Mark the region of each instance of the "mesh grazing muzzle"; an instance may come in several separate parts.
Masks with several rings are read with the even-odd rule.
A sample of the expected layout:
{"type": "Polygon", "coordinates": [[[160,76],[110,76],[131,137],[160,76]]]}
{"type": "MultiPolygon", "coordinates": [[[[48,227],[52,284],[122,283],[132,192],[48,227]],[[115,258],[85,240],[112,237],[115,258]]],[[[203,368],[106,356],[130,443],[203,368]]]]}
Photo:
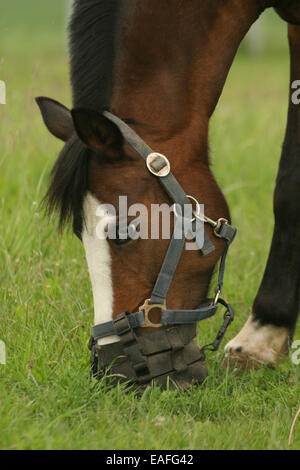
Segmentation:
{"type": "Polygon", "coordinates": [[[136,385],[143,386],[150,385],[152,381],[162,389],[171,388],[169,389],[179,388],[185,390],[194,385],[202,383],[208,375],[204,354],[195,343],[196,325],[181,325],[144,334],[135,333],[129,335],[125,333],[120,336],[120,342],[101,346],[96,344],[90,345],[92,352],[91,357],[92,375],[100,379],[105,375],[113,385],[126,382],[130,385],[136,385]]]}

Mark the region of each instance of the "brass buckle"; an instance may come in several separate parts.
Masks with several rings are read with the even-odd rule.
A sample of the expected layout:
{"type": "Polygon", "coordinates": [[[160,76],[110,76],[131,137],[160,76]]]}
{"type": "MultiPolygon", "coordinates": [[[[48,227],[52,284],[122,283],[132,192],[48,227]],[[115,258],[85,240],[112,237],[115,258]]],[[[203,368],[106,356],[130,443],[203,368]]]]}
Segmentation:
{"type": "Polygon", "coordinates": [[[170,165],[169,161],[165,155],[156,152],[152,152],[147,156],[146,160],[146,164],[149,171],[156,176],[160,177],[164,177],[168,175],[170,172],[170,165]]]}
{"type": "Polygon", "coordinates": [[[143,327],[151,327],[156,328],[161,327],[164,325],[161,323],[152,323],[150,319],[149,318],[149,312],[153,309],[158,307],[161,311],[166,310],[166,303],[160,304],[150,304],[150,299],[146,299],[143,305],[139,307],[139,311],[143,311],[145,320],[143,327]]]}

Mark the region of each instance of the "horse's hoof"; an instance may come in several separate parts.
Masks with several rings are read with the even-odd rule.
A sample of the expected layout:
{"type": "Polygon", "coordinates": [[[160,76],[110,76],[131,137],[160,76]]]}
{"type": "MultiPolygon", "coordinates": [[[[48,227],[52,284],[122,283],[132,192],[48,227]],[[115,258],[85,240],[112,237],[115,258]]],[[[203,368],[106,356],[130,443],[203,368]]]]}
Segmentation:
{"type": "Polygon", "coordinates": [[[267,364],[261,361],[254,357],[245,354],[239,353],[227,353],[224,358],[222,363],[223,369],[228,367],[231,369],[235,369],[239,372],[248,372],[251,370],[257,370],[262,367],[266,365],[271,368],[275,365],[272,363],[267,364]]]}
{"type": "Polygon", "coordinates": [[[225,347],[225,357],[224,364],[234,367],[238,367],[244,370],[257,369],[262,366],[266,366],[272,367],[279,362],[288,351],[288,333],[287,329],[270,325],[262,325],[256,320],[251,315],[238,335],[230,341],[225,347]]]}

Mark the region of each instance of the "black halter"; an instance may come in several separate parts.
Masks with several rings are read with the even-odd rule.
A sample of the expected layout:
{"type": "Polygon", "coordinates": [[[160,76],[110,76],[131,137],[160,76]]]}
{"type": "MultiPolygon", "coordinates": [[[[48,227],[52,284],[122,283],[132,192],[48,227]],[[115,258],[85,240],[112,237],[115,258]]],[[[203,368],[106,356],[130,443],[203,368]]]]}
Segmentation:
{"type": "MultiPolygon", "coordinates": [[[[223,324],[214,342],[202,349],[217,350],[228,326],[233,319],[233,308],[219,296],[222,291],[226,257],[228,249],[236,234],[237,229],[230,225],[227,220],[222,218],[216,222],[203,215],[201,222],[209,223],[213,228],[215,237],[225,239],[226,247],[220,262],[218,281],[214,298],[207,301],[195,309],[179,310],[169,310],[166,306],[166,297],[186,241],[184,234],[179,238],[173,235],[150,298],[146,300],[136,313],[123,312],[112,321],[93,326],[90,348],[95,345],[98,339],[113,335],[119,335],[122,342],[122,337],[129,331],[142,327],[158,327],[172,325],[182,325],[193,324],[212,316],[217,312],[219,304],[225,306],[226,310],[223,324]],[[161,318],[160,323],[152,323],[149,317],[149,311],[158,307],[161,311],[161,318]]],[[[145,161],[148,169],[158,180],[177,207],[184,213],[185,207],[190,206],[192,200],[197,202],[193,197],[187,196],[183,189],[170,171],[170,163],[164,155],[154,152],[129,126],[116,116],[106,110],[103,115],[116,124],[120,130],[124,138],[141,156],[145,161]]],[[[203,246],[199,247],[204,257],[212,252],[215,247],[204,229],[204,241],[203,246]]],[[[141,351],[137,349],[131,356],[132,363],[137,366],[143,361],[141,351]]],[[[194,234],[200,228],[198,215],[194,213],[193,228],[194,234]]]]}

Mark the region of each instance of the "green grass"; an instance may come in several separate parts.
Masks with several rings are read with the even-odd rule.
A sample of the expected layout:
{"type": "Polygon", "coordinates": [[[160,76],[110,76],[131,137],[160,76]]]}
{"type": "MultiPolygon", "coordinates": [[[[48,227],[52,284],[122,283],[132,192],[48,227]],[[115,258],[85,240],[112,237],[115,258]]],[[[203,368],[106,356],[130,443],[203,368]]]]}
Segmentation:
{"type": "MultiPolygon", "coordinates": [[[[45,131],[33,97],[46,94],[70,106],[70,91],[68,75],[68,60],[65,43],[63,2],[56,0],[19,0],[1,1],[0,36],[0,78],[7,84],[7,105],[0,107],[0,225],[0,280],[1,306],[0,337],[7,345],[7,365],[0,365],[0,449],[287,449],[289,430],[299,405],[300,369],[288,360],[274,370],[264,369],[238,379],[234,372],[221,369],[222,352],[208,355],[209,377],[205,384],[186,393],[150,389],[140,397],[119,388],[108,390],[106,383],[89,382],[89,357],[87,343],[93,318],[92,294],[83,250],[79,242],[70,233],[59,238],[54,221],[50,223],[43,218],[38,205],[45,191],[48,174],[62,145],[45,131]]],[[[288,87],[288,61],[285,27],[272,13],[266,18],[268,46],[265,52],[255,57],[248,55],[243,45],[229,76],[223,95],[211,125],[211,153],[214,173],[230,205],[234,222],[239,227],[239,234],[230,254],[226,276],[226,294],[236,309],[236,319],[227,334],[227,339],[237,333],[248,316],[264,269],[273,228],[272,197],[286,118],[288,87]]],[[[199,331],[201,345],[213,338],[219,326],[220,317],[203,323],[199,331]]],[[[300,423],[295,427],[291,449],[300,448],[300,423]]],[[[299,326],[295,337],[300,338],[299,326]]]]}

